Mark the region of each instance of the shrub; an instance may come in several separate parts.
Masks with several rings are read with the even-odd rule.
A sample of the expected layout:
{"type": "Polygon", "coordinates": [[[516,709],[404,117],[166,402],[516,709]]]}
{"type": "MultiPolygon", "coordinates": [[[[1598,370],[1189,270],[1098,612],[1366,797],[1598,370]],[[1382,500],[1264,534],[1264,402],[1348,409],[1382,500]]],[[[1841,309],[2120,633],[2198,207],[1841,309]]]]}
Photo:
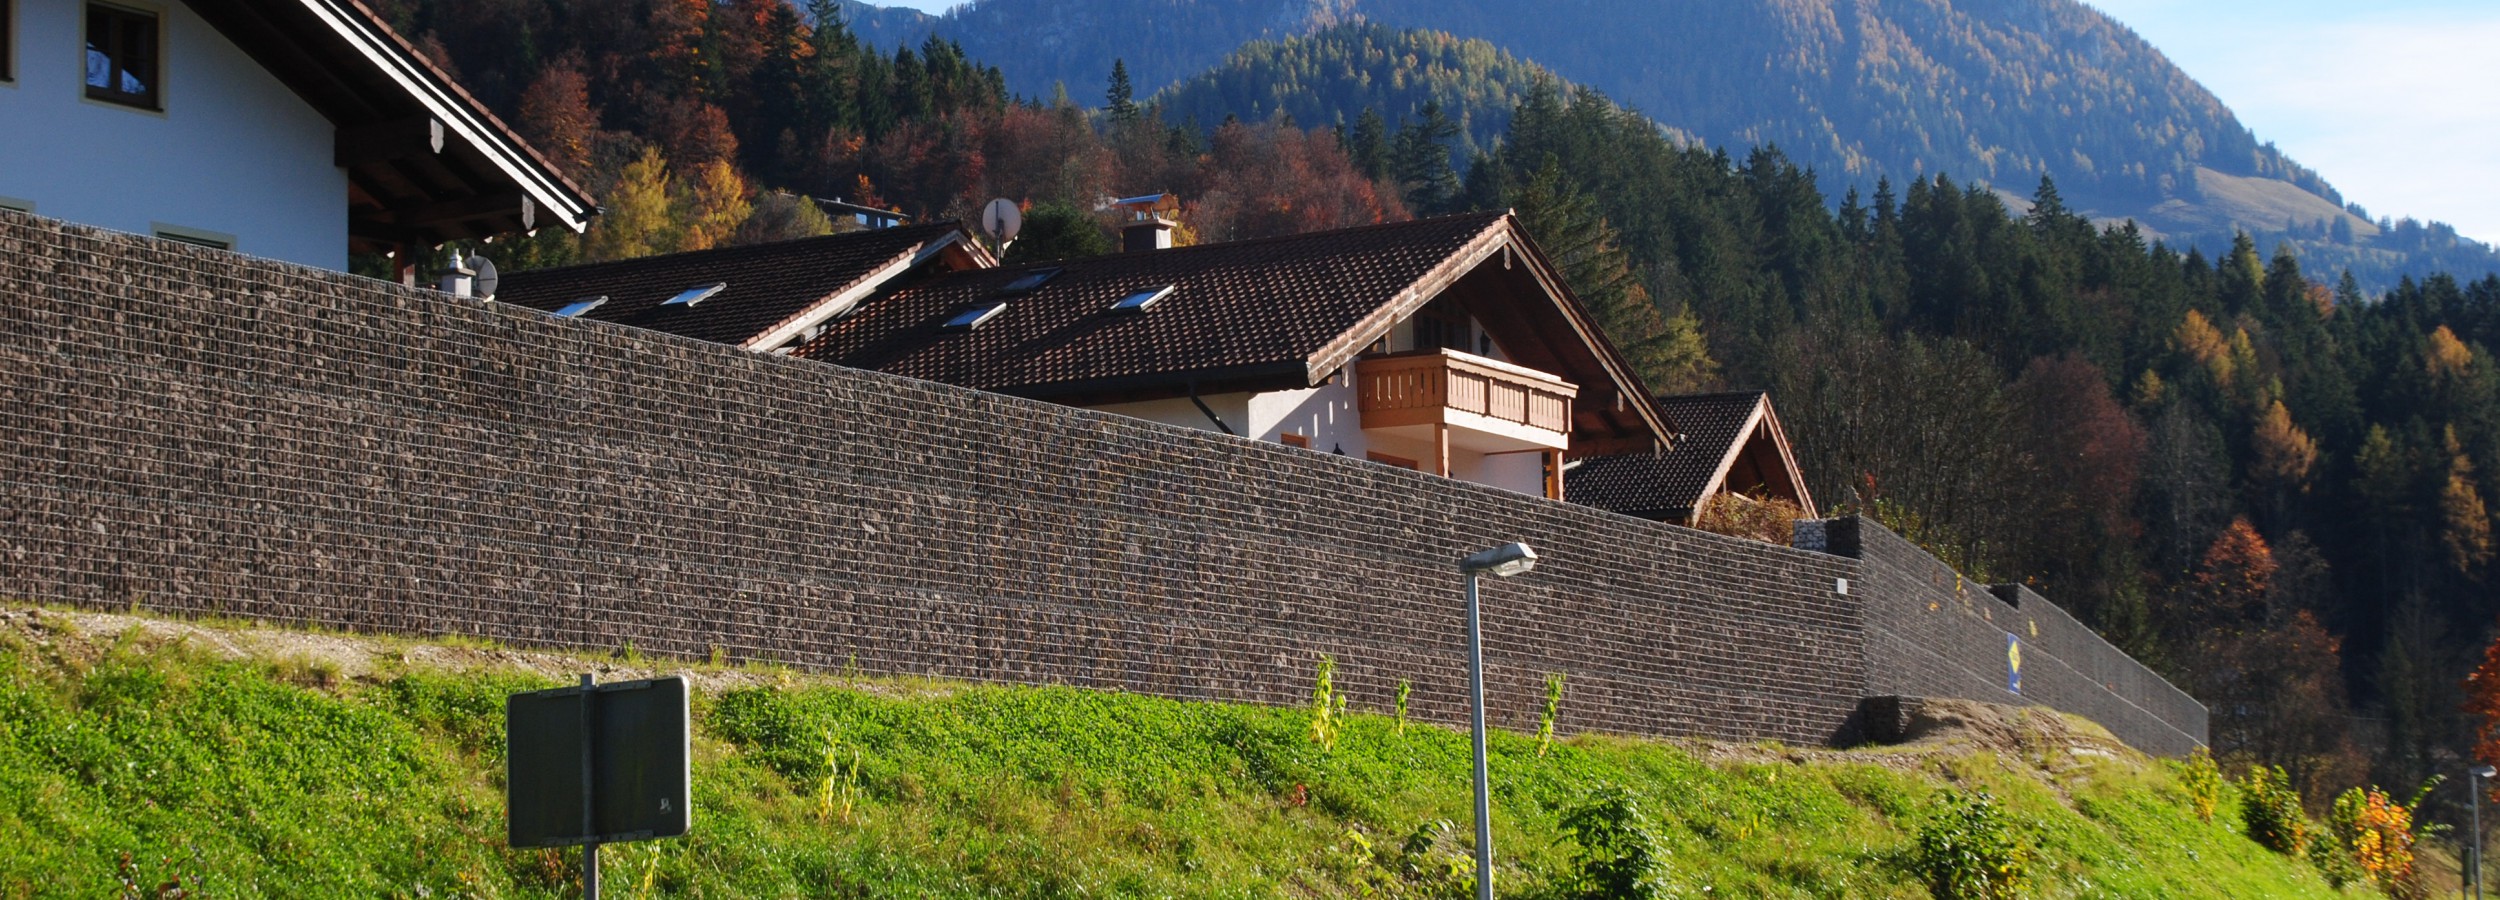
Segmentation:
{"type": "Polygon", "coordinates": [[[2248,836],[2263,846],[2285,855],[2297,856],[2302,854],[2310,838],[2310,824],[2306,818],[2298,791],[2290,785],[2288,777],[2280,767],[2258,765],[2249,770],[2242,785],[2241,816],[2248,836]]]}
{"type": "Polygon", "coordinates": [[[2320,867],[2335,884],[2367,878],[2387,896],[2401,898],[2428,896],[2415,871],[2413,846],[2417,836],[2411,805],[2395,802],[2387,792],[2374,786],[2367,789],[2355,787],[2339,795],[2331,809],[2326,837],[2315,844],[2332,846],[2323,852],[2312,846],[2312,862],[2326,861],[2320,867]]]}
{"type": "Polygon", "coordinates": [[[1545,678],[1546,692],[1537,733],[1537,752],[1540,759],[1546,755],[1551,745],[1565,684],[1565,675],[1558,673],[1548,673],[1545,678]]]}
{"type": "Polygon", "coordinates": [[[1912,861],[1915,871],[1939,900],[2001,900],[2020,896],[2025,889],[2031,855],[1992,796],[1984,792],[1965,793],[1948,789],[1939,794],[1936,812],[1915,838],[1912,861]]]}
{"type": "Polygon", "coordinates": [[[2199,746],[2183,764],[2180,774],[2181,782],[2189,797],[2191,808],[2201,820],[2210,823],[2219,806],[2225,783],[2218,767],[2207,749],[2199,746]]]}
{"type": "Polygon", "coordinates": [[[1706,501],[1695,521],[1695,527],[1710,532],[1786,546],[1792,542],[1795,522],[1805,517],[1802,507],[1788,500],[1771,497],[1751,497],[1723,490],[1706,501]]]}
{"type": "Polygon", "coordinates": [[[1606,788],[1597,793],[1591,801],[1566,813],[1560,823],[1581,848],[1568,896],[1598,900],[1647,900],[1668,895],[1666,856],[1668,852],[1656,837],[1655,829],[1632,795],[1621,788],[1606,788]]]}

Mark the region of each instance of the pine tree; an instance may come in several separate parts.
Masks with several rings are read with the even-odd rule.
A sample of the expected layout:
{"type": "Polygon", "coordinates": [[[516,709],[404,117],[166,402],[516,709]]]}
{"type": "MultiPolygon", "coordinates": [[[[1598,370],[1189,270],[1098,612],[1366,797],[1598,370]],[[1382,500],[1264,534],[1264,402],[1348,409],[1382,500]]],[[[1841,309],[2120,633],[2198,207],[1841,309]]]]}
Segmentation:
{"type": "Polygon", "coordinates": [[[1429,215],[1447,211],[1460,186],[1446,142],[1458,134],[1458,126],[1445,117],[1437,101],[1427,101],[1419,112],[1418,118],[1405,124],[1396,135],[1391,158],[1392,173],[1402,187],[1408,206],[1420,214],[1429,215]]]}
{"type": "Polygon", "coordinates": [[[1614,230],[1598,215],[1594,200],[1565,186],[1559,161],[1549,157],[1531,180],[1521,187],[1512,201],[1524,228],[1553,260],[1576,295],[1653,393],[1686,393],[1704,388],[1715,379],[1717,369],[1696,321],[1689,315],[1670,317],[1661,313],[1629,266],[1628,257],[1616,243],[1614,230]]]}
{"type": "Polygon", "coordinates": [[[1140,118],[1140,110],[1133,98],[1133,87],[1123,59],[1115,59],[1106,95],[1109,120],[1115,128],[1124,129],[1136,124],[1140,118]]]}

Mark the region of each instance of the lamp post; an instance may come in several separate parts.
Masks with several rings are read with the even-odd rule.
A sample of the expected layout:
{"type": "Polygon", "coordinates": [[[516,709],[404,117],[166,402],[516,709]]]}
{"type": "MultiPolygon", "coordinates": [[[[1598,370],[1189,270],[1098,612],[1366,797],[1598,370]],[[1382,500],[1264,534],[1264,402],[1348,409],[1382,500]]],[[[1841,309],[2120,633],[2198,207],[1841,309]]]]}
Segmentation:
{"type": "Polygon", "coordinates": [[[2480,781],[2491,778],[2500,772],[2489,764],[2475,766],[2469,770],[2469,789],[2470,805],[2473,812],[2471,841],[2472,877],[2475,887],[2475,900],[2481,900],[2483,893],[2481,872],[2482,852],[2482,834],[2479,823],[2479,800],[2482,790],[2479,786],[2480,781]]]}
{"type": "Polygon", "coordinates": [[[1488,761],[1478,584],[1481,573],[1505,578],[1532,570],[1538,557],[1525,543],[1514,542],[1468,555],[1459,562],[1465,578],[1466,615],[1472,713],[1472,733],[1477,892],[1479,900],[1492,900],[1492,861],[1490,839],[1488,761]]]}

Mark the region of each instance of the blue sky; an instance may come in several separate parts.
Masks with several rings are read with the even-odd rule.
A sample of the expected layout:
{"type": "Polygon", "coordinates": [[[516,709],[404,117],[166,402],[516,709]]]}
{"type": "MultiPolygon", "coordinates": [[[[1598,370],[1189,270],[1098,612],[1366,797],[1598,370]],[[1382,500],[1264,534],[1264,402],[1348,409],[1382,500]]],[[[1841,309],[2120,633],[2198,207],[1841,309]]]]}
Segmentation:
{"type": "MultiPolygon", "coordinates": [[[[2294,159],[2322,173],[2349,200],[2366,206],[2374,216],[2404,216],[2449,222],[2469,237],[2500,244],[2500,0],[2086,0],[2141,34],[2231,107],[2261,140],[2273,141],[2294,159]]],[[[890,0],[884,5],[903,5],[934,12],[960,5],[954,0],[890,0]]]]}
{"type": "Polygon", "coordinates": [[[2232,108],[2260,139],[2273,141],[2291,157],[2323,174],[2345,197],[2379,215],[2448,221],[2469,237],[2500,244],[2500,1],[2473,0],[2088,0],[2151,42],[2232,108]]]}

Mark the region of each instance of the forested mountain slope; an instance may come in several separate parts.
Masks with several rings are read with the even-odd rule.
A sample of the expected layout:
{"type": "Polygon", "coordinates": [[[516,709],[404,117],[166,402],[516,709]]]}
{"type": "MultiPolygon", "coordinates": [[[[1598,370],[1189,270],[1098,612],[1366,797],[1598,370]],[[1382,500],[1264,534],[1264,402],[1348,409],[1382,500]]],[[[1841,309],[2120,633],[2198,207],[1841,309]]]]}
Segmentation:
{"type": "Polygon", "coordinates": [[[1463,0],[983,0],[939,17],[843,2],[854,29],[873,45],[915,45],[930,33],[961,42],[969,55],[1000,67],[1013,91],[1041,97],[1061,83],[1080,98],[1103,81],[1110,59],[1123,59],[1142,94],[1222,65],[1246,41],[1292,37],[1356,19],[1485,40],[1733,153],[1771,143],[1817,174],[1827,194],[1935,173],[2008,190],[2015,201],[2045,174],[2055,178],[2074,208],[2101,220],[2135,219],[2149,234],[2219,252],[2243,229],[2269,248],[2288,239],[2314,271],[2354,270],[2366,288],[2391,287],[2399,275],[2500,272],[2500,256],[2436,223],[2371,222],[2327,183],[2248,131],[2224,104],[2130,30],[2077,0],[1926,0],[1909,4],[1862,0],[1668,0],[1631,7],[1583,0],[1529,5],[1463,0]]]}

